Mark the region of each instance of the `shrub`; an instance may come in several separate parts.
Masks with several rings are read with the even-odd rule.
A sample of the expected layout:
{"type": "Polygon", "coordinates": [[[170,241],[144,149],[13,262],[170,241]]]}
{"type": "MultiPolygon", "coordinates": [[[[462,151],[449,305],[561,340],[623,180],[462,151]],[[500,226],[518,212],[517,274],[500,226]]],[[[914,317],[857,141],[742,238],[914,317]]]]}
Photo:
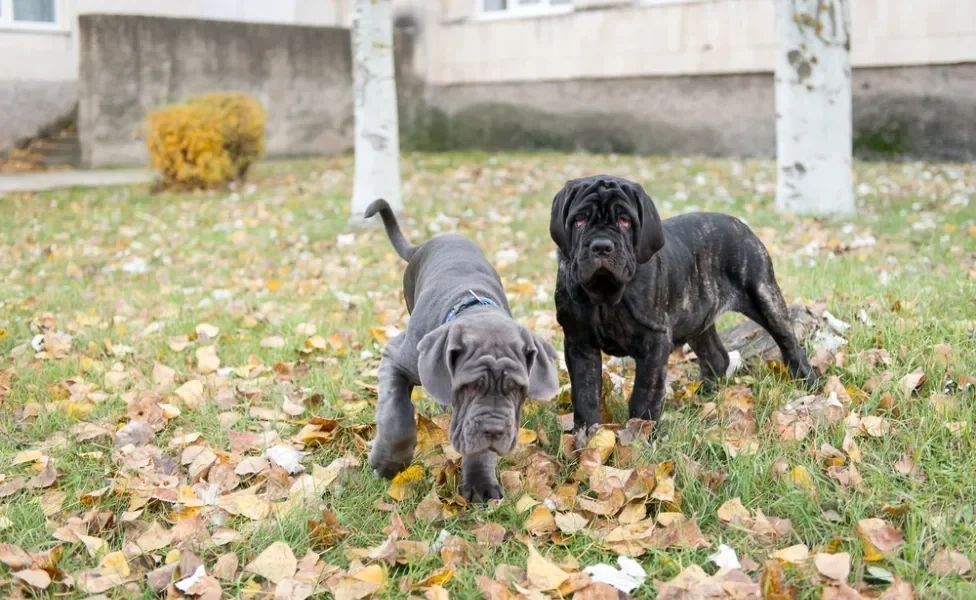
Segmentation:
{"type": "Polygon", "coordinates": [[[152,112],[148,115],[146,139],[152,167],[163,176],[161,186],[167,189],[206,189],[223,186],[231,181],[244,179],[251,165],[263,152],[264,142],[265,112],[259,103],[249,96],[238,94],[209,94],[188,100],[185,104],[172,105],[152,112]]]}

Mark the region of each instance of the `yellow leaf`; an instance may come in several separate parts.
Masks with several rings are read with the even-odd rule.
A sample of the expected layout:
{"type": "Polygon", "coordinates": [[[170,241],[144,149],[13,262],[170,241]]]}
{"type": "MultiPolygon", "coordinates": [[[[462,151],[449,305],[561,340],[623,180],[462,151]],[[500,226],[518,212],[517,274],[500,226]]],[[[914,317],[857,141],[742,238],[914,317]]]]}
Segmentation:
{"type": "Polygon", "coordinates": [[[529,553],[526,570],[529,588],[538,591],[546,591],[558,589],[570,576],[570,575],[558,567],[539,553],[530,541],[527,545],[529,553]]]}
{"type": "Polygon", "coordinates": [[[278,291],[283,283],[277,279],[270,279],[265,281],[265,286],[268,291],[273,293],[278,291]]]}
{"type": "Polygon", "coordinates": [[[116,551],[105,555],[101,561],[101,567],[116,573],[122,577],[127,577],[131,572],[124,554],[120,551],[116,551]]]}
{"type": "Polygon", "coordinates": [[[525,527],[532,535],[540,536],[554,532],[557,526],[555,519],[552,513],[546,506],[541,505],[536,507],[526,520],[525,527]]]}
{"type": "Polygon", "coordinates": [[[14,457],[12,465],[16,465],[21,464],[27,462],[32,462],[38,460],[43,456],[40,451],[32,450],[24,451],[19,453],[14,457]]]}
{"type": "Polygon", "coordinates": [[[394,477],[387,492],[391,497],[398,501],[403,501],[409,492],[411,483],[420,480],[423,476],[424,470],[421,465],[412,465],[394,477]]]}
{"type": "Polygon", "coordinates": [[[529,495],[525,494],[517,501],[516,505],[516,509],[518,513],[524,512],[535,506],[539,505],[539,502],[534,499],[529,495]]]}
{"type": "Polygon", "coordinates": [[[798,465],[791,470],[790,473],[791,480],[797,485],[802,488],[815,492],[816,488],[811,475],[807,469],[803,465],[798,465]]]}
{"type": "Polygon", "coordinates": [[[538,435],[536,431],[524,428],[520,428],[518,432],[518,444],[524,446],[531,444],[538,439],[538,435]]]}
{"type": "Polygon", "coordinates": [[[0,329],[0,341],[7,339],[8,335],[8,333],[6,329],[0,329]]]}
{"type": "Polygon", "coordinates": [[[386,327],[374,327],[369,330],[370,334],[378,344],[386,344],[389,340],[386,334],[386,327]]]}
{"type": "Polygon", "coordinates": [[[94,412],[95,406],[89,402],[69,402],[65,404],[65,413],[70,417],[74,419],[83,419],[88,417],[94,412]]]}
{"type": "Polygon", "coordinates": [[[596,448],[600,454],[601,464],[605,463],[614,449],[616,438],[614,432],[610,430],[600,428],[590,439],[587,444],[587,448],[596,448]]]}

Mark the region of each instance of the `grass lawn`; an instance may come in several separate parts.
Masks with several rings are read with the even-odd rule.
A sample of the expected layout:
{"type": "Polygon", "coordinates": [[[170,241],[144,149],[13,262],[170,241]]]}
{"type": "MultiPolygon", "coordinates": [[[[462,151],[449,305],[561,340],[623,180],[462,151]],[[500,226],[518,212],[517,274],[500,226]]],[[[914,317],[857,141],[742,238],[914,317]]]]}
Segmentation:
{"type": "MultiPolygon", "coordinates": [[[[352,164],[351,157],[262,164],[251,183],[235,192],[150,196],[145,187],[65,190],[0,198],[0,574],[3,597],[221,597],[317,597],[538,598],[585,585],[582,568],[631,553],[648,574],[632,597],[704,598],[703,589],[735,578],[708,560],[722,543],[733,549],[747,577],[766,586],[766,598],[881,597],[976,598],[969,561],[976,558],[976,166],[907,163],[856,164],[859,217],[837,222],[778,215],[773,208],[775,174],[772,162],[571,155],[409,155],[403,159],[405,231],[414,243],[452,230],[475,238],[503,276],[516,317],[562,347],[552,303],[556,265],[547,225],[551,198],[566,179],[602,171],[636,179],[652,194],[663,217],[696,210],[725,211],[745,219],[770,248],[787,302],[810,304],[849,324],[843,346],[818,356],[842,405],[811,415],[785,405],[803,395],[770,364],[748,363],[715,398],[694,394],[697,366],[673,355],[674,381],[658,438],[623,445],[609,429],[582,458],[564,453],[560,416],[571,411],[567,395],[525,407],[522,445],[500,464],[508,496],[499,506],[466,507],[457,495],[458,465],[441,429],[446,417],[418,391],[422,453],[398,486],[376,479],[366,465],[381,344],[406,324],[400,285],[404,266],[379,229],[347,230],[352,164]],[[648,484],[642,493],[627,486],[623,505],[615,475],[648,484]],[[681,596],[669,582],[685,569],[691,590],[681,596]]],[[[620,424],[632,370],[614,363],[604,405],[620,424]]],[[[577,598],[611,598],[593,584],[576,593],[577,598]]],[[[726,315],[719,330],[737,322],[726,315]]]]}

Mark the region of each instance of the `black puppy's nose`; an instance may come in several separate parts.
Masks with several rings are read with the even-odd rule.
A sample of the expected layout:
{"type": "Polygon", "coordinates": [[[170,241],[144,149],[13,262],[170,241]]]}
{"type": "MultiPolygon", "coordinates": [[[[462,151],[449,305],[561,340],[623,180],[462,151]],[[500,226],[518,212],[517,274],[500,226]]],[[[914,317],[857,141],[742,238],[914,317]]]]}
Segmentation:
{"type": "Polygon", "coordinates": [[[591,242],[589,247],[591,252],[596,255],[607,255],[613,252],[614,248],[614,244],[612,240],[604,238],[597,238],[591,242]]]}

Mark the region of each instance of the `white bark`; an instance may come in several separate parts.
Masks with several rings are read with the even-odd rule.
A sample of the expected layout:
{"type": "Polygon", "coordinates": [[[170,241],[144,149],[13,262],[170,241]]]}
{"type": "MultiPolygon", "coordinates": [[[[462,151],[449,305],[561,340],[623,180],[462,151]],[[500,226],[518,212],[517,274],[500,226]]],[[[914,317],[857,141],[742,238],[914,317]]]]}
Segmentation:
{"type": "Polygon", "coordinates": [[[360,218],[368,205],[378,198],[385,198],[395,211],[401,208],[397,98],[394,73],[393,22],[392,0],[354,0],[351,31],[353,60],[355,137],[355,176],[352,209],[352,219],[360,218]]]}
{"type": "Polygon", "coordinates": [[[850,0],[776,0],[776,40],[775,87],[777,154],[776,207],[781,210],[810,214],[851,214],[855,212],[852,178],[852,96],[850,58],[850,0]]]}

